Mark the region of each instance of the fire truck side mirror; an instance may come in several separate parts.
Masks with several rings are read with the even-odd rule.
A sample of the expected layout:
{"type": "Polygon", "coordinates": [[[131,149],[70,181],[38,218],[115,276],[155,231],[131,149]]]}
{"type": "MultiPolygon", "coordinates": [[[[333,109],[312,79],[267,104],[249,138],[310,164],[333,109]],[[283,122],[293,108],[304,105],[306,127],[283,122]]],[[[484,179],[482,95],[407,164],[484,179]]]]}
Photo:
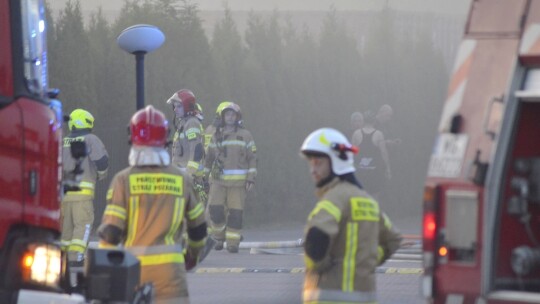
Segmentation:
{"type": "Polygon", "coordinates": [[[70,149],[71,154],[74,159],[81,159],[87,156],[88,152],[87,151],[87,147],[85,142],[81,141],[73,141],[75,142],[71,142],[70,149]]]}

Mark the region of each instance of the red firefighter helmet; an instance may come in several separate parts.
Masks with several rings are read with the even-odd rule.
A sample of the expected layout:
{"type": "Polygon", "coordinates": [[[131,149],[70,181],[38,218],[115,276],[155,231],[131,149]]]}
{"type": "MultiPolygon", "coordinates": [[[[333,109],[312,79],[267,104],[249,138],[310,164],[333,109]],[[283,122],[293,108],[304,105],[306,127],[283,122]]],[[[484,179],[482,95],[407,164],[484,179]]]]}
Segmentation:
{"type": "Polygon", "coordinates": [[[177,92],[170,98],[167,100],[167,104],[169,104],[173,105],[175,101],[181,103],[185,114],[186,113],[187,113],[195,111],[196,107],[196,99],[194,93],[190,90],[186,89],[182,89],[177,92]]]}
{"type": "Polygon", "coordinates": [[[132,116],[130,123],[130,140],[133,145],[159,147],[165,147],[168,137],[168,122],[164,114],[150,105],[145,108],[138,111],[132,116]]]}

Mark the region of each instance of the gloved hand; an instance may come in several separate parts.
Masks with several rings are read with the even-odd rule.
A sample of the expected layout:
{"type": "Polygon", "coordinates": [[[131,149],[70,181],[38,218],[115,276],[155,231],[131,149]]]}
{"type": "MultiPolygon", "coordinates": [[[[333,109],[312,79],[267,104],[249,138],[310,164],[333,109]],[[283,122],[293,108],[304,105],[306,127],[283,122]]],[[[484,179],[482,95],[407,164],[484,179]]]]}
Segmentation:
{"type": "Polygon", "coordinates": [[[210,188],[210,184],[208,180],[208,178],[203,178],[203,187],[205,192],[208,193],[209,193],[210,188]]]}
{"type": "Polygon", "coordinates": [[[206,203],[208,196],[207,191],[205,191],[204,183],[202,179],[198,178],[195,178],[193,181],[193,188],[198,195],[200,200],[206,203]]]}
{"type": "Polygon", "coordinates": [[[188,271],[192,270],[196,266],[198,262],[198,258],[192,255],[190,250],[188,250],[184,253],[185,267],[186,271],[188,271]]]}

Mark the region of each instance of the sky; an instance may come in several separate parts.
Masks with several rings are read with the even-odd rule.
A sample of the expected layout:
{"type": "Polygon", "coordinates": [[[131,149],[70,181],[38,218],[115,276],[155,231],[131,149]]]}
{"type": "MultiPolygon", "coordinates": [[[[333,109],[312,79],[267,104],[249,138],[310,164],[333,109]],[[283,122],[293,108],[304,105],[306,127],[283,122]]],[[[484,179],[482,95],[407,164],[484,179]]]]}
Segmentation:
{"type": "MultiPolygon", "coordinates": [[[[338,10],[378,10],[388,5],[394,9],[405,10],[424,11],[443,12],[459,14],[463,14],[468,10],[471,0],[227,0],[226,2],[232,10],[271,10],[275,9],[282,10],[320,10],[327,11],[332,5],[338,10]]],[[[114,10],[120,8],[124,0],[85,0],[80,2],[84,10],[93,10],[101,5],[104,10],[114,10]]],[[[198,4],[200,10],[222,10],[225,1],[221,0],[192,0],[189,2],[198,4]]],[[[56,10],[61,9],[68,0],[48,0],[48,3],[56,10]]]]}

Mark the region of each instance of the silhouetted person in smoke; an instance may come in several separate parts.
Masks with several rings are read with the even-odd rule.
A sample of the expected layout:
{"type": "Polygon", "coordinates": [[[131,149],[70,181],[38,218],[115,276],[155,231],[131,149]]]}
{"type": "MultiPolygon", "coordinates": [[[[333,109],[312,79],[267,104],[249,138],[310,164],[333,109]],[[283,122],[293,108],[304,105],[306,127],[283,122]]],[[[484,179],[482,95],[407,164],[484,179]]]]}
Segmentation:
{"type": "Polygon", "coordinates": [[[351,116],[351,126],[353,130],[353,132],[351,138],[351,143],[354,145],[358,146],[359,144],[358,140],[362,141],[361,140],[361,131],[362,133],[361,128],[363,127],[364,123],[364,118],[362,113],[360,112],[354,112],[351,116]]]}
{"type": "Polygon", "coordinates": [[[355,139],[360,148],[359,157],[357,164],[360,181],[371,195],[377,200],[392,175],[391,171],[386,142],[383,132],[375,128],[375,115],[370,111],[364,112],[364,125],[359,133],[357,133],[355,139]]]}
{"type": "Polygon", "coordinates": [[[387,104],[383,104],[379,109],[376,115],[376,121],[374,127],[379,130],[385,135],[386,139],[385,139],[387,147],[393,147],[401,144],[402,140],[398,138],[391,138],[391,134],[388,127],[389,122],[392,120],[393,114],[393,110],[391,106],[387,104]]]}

